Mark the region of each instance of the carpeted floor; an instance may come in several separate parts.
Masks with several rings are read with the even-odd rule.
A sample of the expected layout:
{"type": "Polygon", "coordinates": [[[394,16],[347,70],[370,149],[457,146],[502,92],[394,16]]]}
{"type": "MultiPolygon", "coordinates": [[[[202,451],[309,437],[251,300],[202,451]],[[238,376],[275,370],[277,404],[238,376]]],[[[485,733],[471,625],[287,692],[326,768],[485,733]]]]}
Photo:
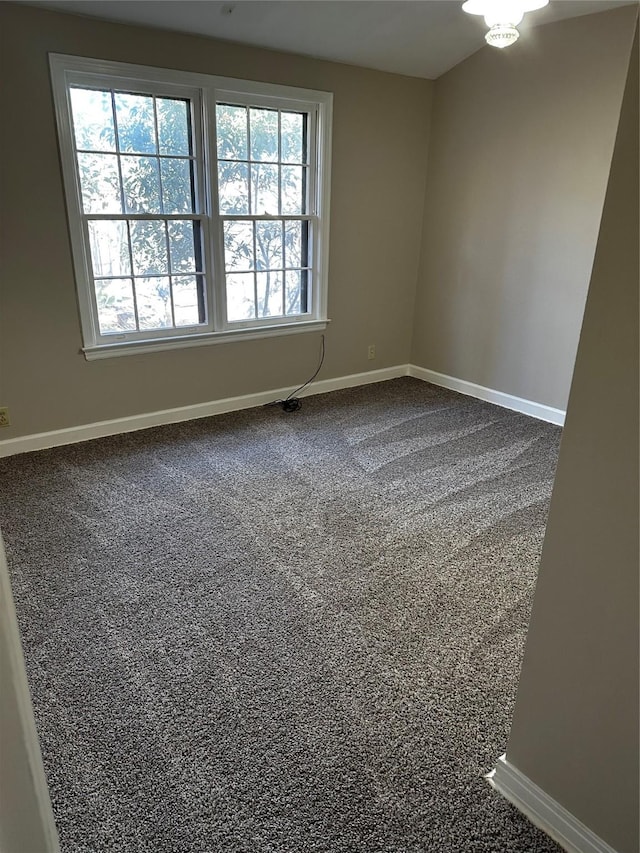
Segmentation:
{"type": "Polygon", "coordinates": [[[3,499],[0,510],[39,731],[63,853],[193,853],[460,853],[464,851],[551,853],[559,849],[489,788],[483,777],[505,749],[560,438],[556,427],[408,378],[309,398],[298,413],[257,409],[0,460],[3,499]]]}

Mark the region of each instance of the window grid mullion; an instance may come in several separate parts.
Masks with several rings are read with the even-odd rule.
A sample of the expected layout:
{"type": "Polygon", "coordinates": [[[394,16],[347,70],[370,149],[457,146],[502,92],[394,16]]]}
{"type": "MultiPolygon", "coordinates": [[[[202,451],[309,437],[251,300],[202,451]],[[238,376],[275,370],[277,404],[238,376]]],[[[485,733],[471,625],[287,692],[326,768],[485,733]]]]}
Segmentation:
{"type": "Polygon", "coordinates": [[[281,144],[281,111],[278,109],[277,116],[277,155],[278,177],[278,215],[282,215],[282,166],[281,159],[282,161],[281,144]]]}
{"type": "MultiPolygon", "coordinates": [[[[164,201],[164,192],[162,172],[159,159],[159,139],[157,109],[157,99],[155,95],[152,96],[153,109],[156,159],[158,170],[158,175],[160,199],[160,207],[162,214],[165,214],[164,201]]],[[[167,268],[169,283],[169,292],[172,327],[176,328],[175,317],[175,310],[173,290],[173,278],[171,274],[171,262],[169,241],[168,234],[168,222],[165,218],[163,231],[165,240],[165,248],[167,255],[167,268]]]]}
{"type": "MultiPolygon", "coordinates": [[[[170,294],[171,308],[172,322],[174,329],[176,325],[175,320],[175,310],[173,284],[173,273],[170,249],[170,243],[168,233],[168,223],[166,220],[164,224],[165,243],[167,255],[167,267],[169,275],[170,294]]],[[[195,253],[195,244],[194,246],[194,255],[195,253]]]]}
{"type": "MultiPolygon", "coordinates": [[[[204,91],[200,90],[198,94],[188,100],[187,121],[191,187],[193,212],[200,214],[193,220],[192,229],[194,245],[194,265],[198,271],[195,276],[198,322],[213,327],[215,313],[208,297],[209,283],[212,279],[212,265],[209,261],[209,247],[202,244],[208,242],[210,215],[211,211],[208,209],[205,167],[206,146],[204,120],[205,110],[204,91]]],[[[172,293],[173,296],[173,271],[171,257],[169,257],[172,293]]]]}
{"type": "MultiPolygon", "coordinates": [[[[247,188],[248,194],[248,209],[250,213],[252,210],[252,175],[250,158],[251,154],[251,138],[250,115],[250,110],[247,106],[246,111],[247,137],[247,170],[248,184],[247,188]]],[[[254,236],[254,249],[255,247],[255,234],[254,236]]]]}
{"type": "MultiPolygon", "coordinates": [[[[197,160],[196,156],[189,155],[169,154],[151,154],[147,152],[138,152],[133,151],[129,152],[118,152],[120,156],[125,158],[130,157],[154,157],[159,160],[167,159],[172,160],[181,160],[193,162],[197,160]]],[[[94,149],[76,148],[77,153],[104,154],[114,155],[114,151],[110,150],[94,149]]],[[[229,161],[232,162],[245,162],[243,161],[229,161]]]]}
{"type": "MultiPolygon", "coordinates": [[[[256,232],[256,224],[254,220],[252,227],[253,265],[254,314],[254,319],[258,317],[257,271],[256,232]]],[[[248,162],[251,155],[251,136],[250,107],[246,106],[246,113],[247,141],[247,154],[248,162]]],[[[252,209],[252,173],[249,161],[247,164],[247,175],[248,181],[247,185],[248,201],[248,209],[250,213],[252,209]]]]}
{"type": "MultiPolygon", "coordinates": [[[[221,157],[218,161],[223,162],[245,164],[276,165],[278,165],[282,162],[277,160],[272,161],[266,160],[255,160],[250,157],[244,158],[221,157]]],[[[282,165],[291,166],[296,166],[305,167],[310,164],[307,162],[296,162],[294,161],[290,162],[288,161],[282,165]]],[[[111,153],[109,152],[88,152],[91,153],[111,153]]]]}
{"type": "Polygon", "coordinates": [[[164,206],[163,181],[159,162],[157,156],[159,153],[159,145],[158,126],[157,117],[156,98],[154,94],[152,97],[154,121],[155,147],[156,149],[155,153],[158,166],[158,175],[160,198],[160,209],[163,214],[165,213],[164,206]]]}
{"type": "Polygon", "coordinates": [[[165,221],[200,221],[204,218],[204,214],[188,214],[182,212],[174,214],[150,213],[106,214],[97,213],[83,214],[88,220],[107,221],[121,221],[125,220],[146,221],[152,220],[165,221]]]}
{"type": "Polygon", "coordinates": [[[110,91],[111,96],[112,116],[113,116],[116,153],[117,162],[120,185],[121,206],[123,214],[126,213],[126,208],[124,192],[124,185],[122,173],[120,152],[119,135],[116,107],[115,106],[115,94],[113,88],[110,91]]]}
{"type": "MultiPolygon", "coordinates": [[[[126,207],[124,191],[124,184],[122,172],[120,152],[119,133],[116,108],[115,103],[115,92],[110,88],[112,116],[114,125],[114,138],[116,150],[116,155],[120,187],[121,206],[123,214],[126,212],[126,207]]],[[[126,218],[127,245],[130,268],[130,278],[136,331],[140,331],[140,326],[134,270],[130,223],[126,218]]],[[[97,328],[100,329],[100,322],[96,304],[96,314],[97,328]]]]}
{"type": "Polygon", "coordinates": [[[127,233],[128,249],[130,268],[131,283],[134,307],[134,313],[136,325],[136,330],[140,331],[139,317],[137,299],[137,293],[135,281],[132,247],[130,228],[130,222],[126,220],[127,233]]]}
{"type": "Polygon", "coordinates": [[[256,224],[255,220],[252,224],[253,244],[253,270],[254,292],[254,317],[258,318],[258,306],[257,283],[257,262],[256,239],[256,224]]]}
{"type": "Polygon", "coordinates": [[[313,221],[319,218],[314,214],[284,214],[280,215],[260,214],[220,214],[220,220],[225,221],[313,221]]]}
{"type": "MultiPolygon", "coordinates": [[[[151,277],[167,277],[171,275],[176,277],[183,276],[196,276],[204,277],[204,272],[196,271],[177,271],[174,273],[169,273],[168,270],[166,274],[159,274],[148,276],[151,277]]],[[[101,275],[96,277],[100,280],[119,280],[129,278],[142,278],[147,277],[139,275],[137,276],[133,275],[121,274],[119,275],[101,275]]],[[[244,271],[237,271],[240,272],[250,272],[250,270],[246,270],[244,271]]]]}
{"type": "MultiPolygon", "coordinates": [[[[282,215],[282,139],[281,110],[278,108],[277,117],[277,122],[278,128],[277,133],[278,155],[278,214],[282,215]]],[[[285,316],[285,305],[286,273],[284,272],[285,262],[284,254],[285,250],[285,229],[284,220],[281,220],[281,254],[282,270],[281,295],[282,315],[285,316]]]]}
{"type": "MultiPolygon", "coordinates": [[[[278,108],[277,117],[277,144],[278,176],[278,213],[281,217],[283,211],[282,194],[282,111],[278,108]]],[[[284,254],[285,248],[285,227],[284,220],[280,220],[281,250],[281,262],[282,266],[281,279],[281,312],[284,317],[285,311],[285,293],[286,273],[284,272],[285,262],[284,254]]]]}
{"type": "MultiPolygon", "coordinates": [[[[310,270],[310,266],[305,265],[293,267],[271,267],[267,270],[260,270],[261,273],[266,271],[273,272],[300,271],[310,270]]],[[[228,272],[233,275],[240,274],[248,274],[254,272],[254,268],[242,268],[238,269],[233,269],[228,272]]],[[[124,276],[114,276],[110,277],[106,276],[102,276],[101,278],[121,278],[124,276]]],[[[178,273],[177,275],[183,274],[186,275],[190,275],[194,273],[178,273]]]]}
{"type": "Polygon", "coordinates": [[[281,223],[281,239],[282,283],[282,315],[286,315],[286,282],[285,259],[285,223],[283,219],[281,223]]]}

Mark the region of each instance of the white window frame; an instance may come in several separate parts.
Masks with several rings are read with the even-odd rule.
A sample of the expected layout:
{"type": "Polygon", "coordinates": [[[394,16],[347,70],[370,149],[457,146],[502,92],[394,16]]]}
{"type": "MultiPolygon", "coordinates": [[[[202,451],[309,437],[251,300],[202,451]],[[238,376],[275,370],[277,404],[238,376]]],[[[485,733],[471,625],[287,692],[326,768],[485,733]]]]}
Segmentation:
{"type": "Polygon", "coordinates": [[[323,330],[328,324],[327,307],[332,111],[333,94],[326,92],[58,54],[49,55],[64,185],[85,358],[92,359],[228,341],[323,330]],[[76,162],[69,88],[77,84],[111,87],[127,87],[151,94],[189,98],[193,104],[192,115],[195,160],[196,214],[174,217],[199,219],[201,225],[207,323],[193,327],[104,335],[99,330],[88,235],[76,162]],[[223,221],[230,218],[245,219],[289,220],[297,218],[291,215],[222,217],[218,210],[216,107],[217,102],[306,112],[309,117],[309,180],[307,213],[298,218],[309,220],[311,233],[309,286],[310,298],[306,314],[232,322],[226,322],[226,295],[223,248],[223,221]]]}

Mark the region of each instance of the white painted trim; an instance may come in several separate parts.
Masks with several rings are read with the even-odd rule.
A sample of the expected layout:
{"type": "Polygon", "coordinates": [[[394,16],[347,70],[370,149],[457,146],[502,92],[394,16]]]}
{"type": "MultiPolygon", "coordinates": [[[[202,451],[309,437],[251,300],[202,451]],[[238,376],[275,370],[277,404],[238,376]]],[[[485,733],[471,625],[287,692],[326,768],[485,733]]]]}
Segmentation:
{"type": "Polygon", "coordinates": [[[558,425],[563,426],[566,412],[543,404],[521,398],[499,391],[481,386],[471,382],[453,377],[424,368],[413,365],[409,365],[408,375],[422,380],[512,410],[558,425]]]}
{"type": "MultiPolygon", "coordinates": [[[[85,441],[97,438],[168,424],[186,421],[249,408],[257,407],[287,396],[298,387],[292,387],[277,389],[170,409],[88,424],[0,441],[0,457],[85,441]]],[[[399,365],[392,367],[314,382],[306,388],[301,396],[310,396],[387,380],[408,375],[409,365],[399,365]]]]}
{"type": "MultiPolygon", "coordinates": [[[[87,360],[221,342],[231,339],[265,337],[272,329],[274,334],[291,334],[294,326],[321,328],[327,321],[331,147],[333,94],[329,92],[187,72],[52,53],[49,58],[69,229],[84,350],[87,360]],[[125,331],[117,335],[101,333],[92,267],[88,225],[93,216],[84,212],[73,129],[70,86],[77,85],[116,87],[189,99],[192,111],[195,179],[197,202],[189,218],[202,223],[204,263],[202,280],[207,307],[206,322],[189,330],[183,328],[125,331]],[[219,212],[217,177],[216,119],[215,104],[230,98],[249,105],[290,109],[309,114],[308,212],[293,217],[312,223],[309,312],[300,319],[293,316],[231,323],[226,318],[226,278],[214,270],[224,270],[222,236],[225,217],[219,212]]],[[[114,218],[136,220],[140,215],[124,211],[114,218]]],[[[287,220],[285,213],[270,218],[287,220]]],[[[253,221],[257,216],[248,213],[245,219],[253,221]]]]}
{"type": "MultiPolygon", "coordinates": [[[[13,455],[167,424],[180,422],[263,405],[277,399],[283,399],[297,387],[277,389],[170,409],[23,436],[0,441],[0,458],[13,455]]],[[[547,406],[515,397],[413,365],[408,364],[312,382],[304,391],[303,397],[408,376],[465,394],[556,424],[563,425],[565,413],[547,406]]]]}
{"type": "Polygon", "coordinates": [[[19,796],[22,808],[0,816],[9,823],[5,829],[14,838],[40,836],[45,846],[41,853],[60,853],[60,847],[36,728],[19,631],[3,542],[0,533],[0,643],[2,643],[4,704],[14,707],[17,716],[15,720],[11,713],[3,716],[1,738],[11,739],[14,749],[28,768],[26,779],[19,773],[14,773],[12,765],[4,767],[3,774],[7,785],[19,785],[19,796]]]}
{"type": "Polygon", "coordinates": [[[548,835],[569,853],[617,853],[614,849],[571,813],[508,761],[506,754],[498,759],[495,769],[485,777],[491,786],[523,813],[531,822],[548,835]]]}
{"type": "Polygon", "coordinates": [[[322,321],[302,321],[265,327],[248,328],[236,331],[225,331],[144,341],[130,341],[113,344],[103,344],[82,349],[87,361],[161,351],[227,343],[240,340],[244,341],[272,337],[278,337],[295,334],[324,331],[331,320],[322,321]]]}
{"type": "Polygon", "coordinates": [[[285,100],[316,101],[320,95],[328,101],[333,95],[327,92],[281,84],[267,83],[238,78],[169,69],[162,67],[119,62],[59,53],[50,53],[50,64],[75,72],[86,74],[106,75],[123,79],[136,77],[144,81],[157,83],[163,88],[171,74],[170,82],[177,85],[204,88],[211,85],[216,88],[229,89],[237,93],[253,94],[285,100]]]}

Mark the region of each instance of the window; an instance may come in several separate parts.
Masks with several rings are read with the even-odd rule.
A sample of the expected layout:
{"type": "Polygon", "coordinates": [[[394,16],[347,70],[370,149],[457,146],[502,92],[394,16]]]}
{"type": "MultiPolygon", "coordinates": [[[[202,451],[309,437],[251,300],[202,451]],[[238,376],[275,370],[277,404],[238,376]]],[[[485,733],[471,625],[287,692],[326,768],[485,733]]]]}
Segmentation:
{"type": "Polygon", "coordinates": [[[329,160],[332,95],[326,93],[56,55],[50,59],[85,354],[88,358],[321,328],[326,325],[329,160]]]}

